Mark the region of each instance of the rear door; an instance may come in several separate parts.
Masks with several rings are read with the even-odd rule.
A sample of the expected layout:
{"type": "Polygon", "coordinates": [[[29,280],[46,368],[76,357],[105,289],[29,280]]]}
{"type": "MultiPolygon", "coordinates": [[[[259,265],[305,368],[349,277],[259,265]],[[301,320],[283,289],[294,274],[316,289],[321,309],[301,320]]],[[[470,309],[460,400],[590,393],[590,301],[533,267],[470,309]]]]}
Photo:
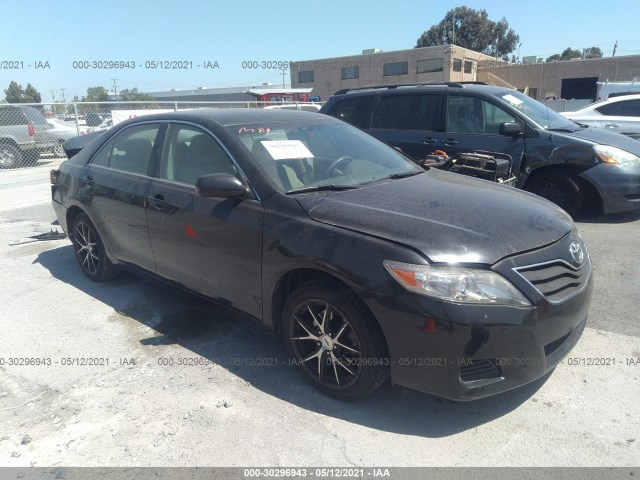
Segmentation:
{"type": "Polygon", "coordinates": [[[416,93],[380,95],[372,113],[370,133],[391,145],[400,149],[415,161],[423,159],[441,147],[443,140],[443,125],[441,111],[441,94],[437,92],[431,93],[416,93]]]}
{"type": "Polygon", "coordinates": [[[150,242],[147,222],[146,197],[151,181],[150,173],[159,150],[165,124],[155,123],[146,123],[133,125],[123,129],[101,148],[86,166],[81,179],[85,186],[78,191],[78,199],[86,204],[86,209],[110,251],[118,260],[139,266],[151,272],[155,272],[155,264],[150,242]]]}
{"type": "Polygon", "coordinates": [[[208,132],[192,124],[172,123],[168,130],[157,177],[152,181],[148,194],[148,222],[158,275],[261,319],[262,311],[261,273],[263,208],[262,203],[255,199],[245,198],[207,198],[198,196],[195,191],[195,181],[202,175],[217,173],[240,174],[230,155],[217,139],[208,132]]]}

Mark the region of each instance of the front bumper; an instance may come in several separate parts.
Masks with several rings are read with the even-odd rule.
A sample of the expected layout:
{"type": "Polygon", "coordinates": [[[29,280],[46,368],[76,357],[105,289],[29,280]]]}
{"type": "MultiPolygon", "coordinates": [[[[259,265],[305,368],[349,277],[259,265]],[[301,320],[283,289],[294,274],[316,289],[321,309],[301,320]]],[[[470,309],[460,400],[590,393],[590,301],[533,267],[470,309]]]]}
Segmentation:
{"type": "Polygon", "coordinates": [[[560,300],[556,294],[546,296],[513,269],[526,265],[535,265],[550,258],[543,252],[567,250],[573,238],[569,235],[553,246],[517,257],[512,257],[497,264],[492,268],[505,276],[531,300],[532,306],[524,308],[484,305],[453,304],[406,292],[396,295],[371,294],[366,301],[369,307],[380,323],[388,344],[392,383],[454,400],[473,400],[506,391],[538,379],[554,368],[574,346],[585,328],[593,287],[590,259],[585,255],[583,275],[580,286],[569,292],[560,300]]]}
{"type": "Polygon", "coordinates": [[[640,208],[640,167],[635,167],[607,164],[600,164],[583,172],[579,175],[586,180],[596,188],[602,200],[604,213],[607,214],[635,210],[640,208]]]}

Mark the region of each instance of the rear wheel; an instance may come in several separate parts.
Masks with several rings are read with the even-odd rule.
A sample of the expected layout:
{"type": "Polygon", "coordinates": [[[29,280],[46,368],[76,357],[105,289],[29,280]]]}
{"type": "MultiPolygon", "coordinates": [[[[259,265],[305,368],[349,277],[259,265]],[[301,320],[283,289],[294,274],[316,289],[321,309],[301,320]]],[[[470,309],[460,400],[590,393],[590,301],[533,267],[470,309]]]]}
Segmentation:
{"type": "Polygon", "coordinates": [[[105,251],[104,245],[97,231],[85,213],[79,213],[75,218],[73,222],[71,238],[78,263],[86,276],[92,280],[98,282],[106,281],[117,274],[117,269],[108,258],[105,251]]]}
{"type": "Polygon", "coordinates": [[[567,173],[559,171],[547,171],[535,175],[529,180],[526,186],[527,190],[552,202],[564,209],[568,213],[573,216],[577,215],[582,209],[584,202],[584,194],[580,187],[578,180],[573,176],[567,173]]]}
{"type": "Polygon", "coordinates": [[[0,146],[0,168],[13,168],[19,166],[23,161],[23,156],[21,151],[15,146],[10,144],[2,143],[0,146]]]}
{"type": "Polygon", "coordinates": [[[286,343],[293,360],[306,380],[323,392],[331,396],[342,399],[354,399],[366,396],[381,386],[389,376],[388,358],[386,344],[379,326],[354,294],[345,292],[330,283],[322,282],[311,282],[303,285],[293,292],[285,305],[284,334],[286,343]]]}

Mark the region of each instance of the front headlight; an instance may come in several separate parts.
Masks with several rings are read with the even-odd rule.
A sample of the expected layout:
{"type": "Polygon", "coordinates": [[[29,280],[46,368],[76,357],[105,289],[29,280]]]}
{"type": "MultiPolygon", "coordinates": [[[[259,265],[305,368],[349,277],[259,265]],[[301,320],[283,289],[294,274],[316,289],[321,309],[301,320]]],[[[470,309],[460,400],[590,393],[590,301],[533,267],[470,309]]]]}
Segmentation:
{"type": "Polygon", "coordinates": [[[598,158],[604,163],[617,164],[625,166],[640,166],[640,157],[632,153],[626,151],[619,148],[606,145],[594,145],[593,148],[598,158]]]}
{"type": "Polygon", "coordinates": [[[500,275],[491,271],[468,268],[443,266],[417,265],[386,260],[382,263],[397,282],[410,291],[449,302],[479,304],[505,305],[521,307],[532,304],[510,283],[500,275]]]}

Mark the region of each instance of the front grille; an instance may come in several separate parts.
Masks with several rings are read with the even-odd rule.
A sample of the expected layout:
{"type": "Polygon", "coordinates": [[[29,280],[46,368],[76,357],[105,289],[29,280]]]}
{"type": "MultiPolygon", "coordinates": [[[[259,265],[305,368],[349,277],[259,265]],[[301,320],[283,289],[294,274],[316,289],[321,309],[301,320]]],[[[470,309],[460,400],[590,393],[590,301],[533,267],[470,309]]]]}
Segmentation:
{"type": "Polygon", "coordinates": [[[493,360],[468,360],[467,364],[460,366],[460,379],[465,383],[498,378],[501,376],[501,372],[493,360]]]}
{"type": "Polygon", "coordinates": [[[586,287],[592,269],[587,255],[584,263],[578,267],[574,266],[563,260],[559,259],[544,263],[514,268],[514,270],[524,278],[551,303],[560,303],[580,292],[586,287]]]}

